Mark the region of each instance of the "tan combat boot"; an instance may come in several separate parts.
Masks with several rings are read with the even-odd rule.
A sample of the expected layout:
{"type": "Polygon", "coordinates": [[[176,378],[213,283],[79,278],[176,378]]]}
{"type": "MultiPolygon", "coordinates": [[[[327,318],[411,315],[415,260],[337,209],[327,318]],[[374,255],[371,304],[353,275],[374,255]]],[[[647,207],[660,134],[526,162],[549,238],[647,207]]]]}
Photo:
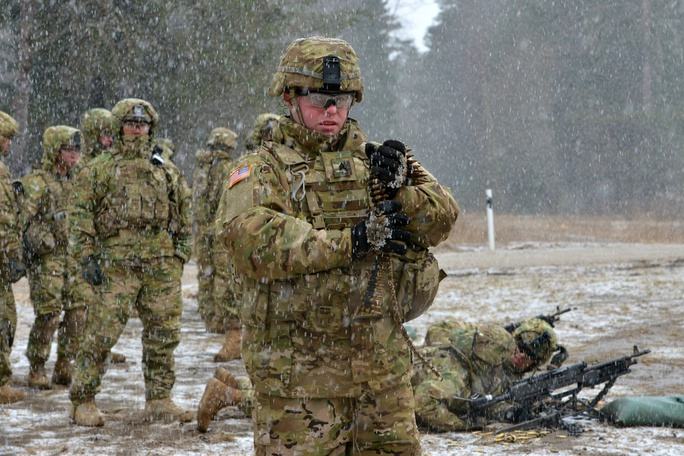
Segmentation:
{"type": "Polygon", "coordinates": [[[214,357],[214,362],[225,362],[240,358],[240,353],[241,333],[240,329],[230,329],[226,331],[224,343],[219,352],[214,357]]]}
{"type": "Polygon", "coordinates": [[[238,380],[226,369],[222,367],[218,367],[215,371],[214,378],[231,387],[239,390],[240,386],[238,380]]]}
{"type": "Polygon", "coordinates": [[[126,362],[126,356],[120,353],[115,352],[111,352],[110,355],[110,362],[114,364],[121,364],[126,362]]]}
{"type": "Polygon", "coordinates": [[[144,413],[144,419],[147,421],[159,421],[167,423],[177,421],[184,423],[192,421],[193,415],[191,411],[185,410],[179,407],[169,398],[164,399],[148,400],[146,403],[144,413]]]}
{"type": "Polygon", "coordinates": [[[8,383],[0,386],[0,404],[8,404],[20,401],[26,398],[26,393],[16,388],[11,387],[8,383]]]}
{"type": "Polygon", "coordinates": [[[28,376],[28,386],[33,388],[42,389],[50,389],[51,385],[46,373],[45,366],[40,366],[38,367],[31,367],[28,376]]]}
{"type": "Polygon", "coordinates": [[[71,417],[73,423],[80,426],[95,427],[99,427],[104,425],[104,419],[93,400],[92,399],[80,404],[72,406],[71,417]]]}
{"type": "Polygon", "coordinates": [[[68,386],[71,382],[71,365],[68,359],[58,356],[53,372],[52,379],[52,383],[55,384],[68,386]]]}
{"type": "Polygon", "coordinates": [[[199,432],[206,432],[210,422],[221,409],[227,406],[234,405],[240,400],[241,396],[240,391],[232,387],[225,384],[215,378],[211,378],[207,384],[202,397],[198,406],[197,417],[197,427],[199,432]]]}

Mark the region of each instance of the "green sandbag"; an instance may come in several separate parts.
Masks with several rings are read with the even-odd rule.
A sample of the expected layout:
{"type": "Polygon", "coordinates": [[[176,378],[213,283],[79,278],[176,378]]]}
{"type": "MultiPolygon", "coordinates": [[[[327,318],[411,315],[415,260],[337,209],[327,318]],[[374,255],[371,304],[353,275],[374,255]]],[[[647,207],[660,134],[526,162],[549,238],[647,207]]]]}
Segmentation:
{"type": "Polygon", "coordinates": [[[653,426],[684,427],[684,396],[642,396],[640,397],[626,397],[614,400],[601,409],[601,412],[605,414],[612,423],[621,426],[653,426]]]}

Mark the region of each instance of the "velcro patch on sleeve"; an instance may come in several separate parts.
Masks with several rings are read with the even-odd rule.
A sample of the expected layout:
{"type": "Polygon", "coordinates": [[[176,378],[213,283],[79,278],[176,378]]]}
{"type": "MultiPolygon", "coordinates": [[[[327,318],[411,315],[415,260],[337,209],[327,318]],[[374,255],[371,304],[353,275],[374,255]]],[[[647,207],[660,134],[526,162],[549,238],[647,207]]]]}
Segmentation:
{"type": "Polygon", "coordinates": [[[251,173],[251,165],[245,165],[237,168],[232,171],[229,176],[228,184],[228,188],[232,188],[234,186],[238,183],[249,177],[251,173]]]}

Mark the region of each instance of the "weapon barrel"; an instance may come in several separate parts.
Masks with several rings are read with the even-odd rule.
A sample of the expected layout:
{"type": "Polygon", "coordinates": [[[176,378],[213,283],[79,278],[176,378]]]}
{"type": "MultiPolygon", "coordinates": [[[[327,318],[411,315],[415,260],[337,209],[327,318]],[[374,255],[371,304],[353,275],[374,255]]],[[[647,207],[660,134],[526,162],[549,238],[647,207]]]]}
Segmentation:
{"type": "Polygon", "coordinates": [[[578,383],[582,379],[582,375],[588,365],[584,361],[573,365],[563,367],[524,379],[514,383],[507,392],[497,396],[488,398],[484,397],[478,398],[470,402],[471,410],[475,413],[482,411],[504,401],[512,401],[518,403],[527,403],[539,400],[551,394],[554,390],[578,383]]]}
{"type": "Polygon", "coordinates": [[[650,353],[650,350],[645,350],[641,351],[636,351],[631,355],[610,360],[603,363],[597,364],[589,367],[584,374],[581,380],[582,387],[592,387],[614,379],[630,372],[629,367],[637,363],[636,358],[644,355],[650,353]]]}

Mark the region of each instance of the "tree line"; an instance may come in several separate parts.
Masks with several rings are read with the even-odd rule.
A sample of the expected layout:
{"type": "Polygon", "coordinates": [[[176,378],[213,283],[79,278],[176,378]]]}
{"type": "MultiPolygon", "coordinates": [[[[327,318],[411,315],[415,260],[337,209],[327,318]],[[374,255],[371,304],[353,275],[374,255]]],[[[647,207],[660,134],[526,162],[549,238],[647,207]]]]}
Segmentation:
{"type": "Polygon", "coordinates": [[[78,1],[9,0],[0,13],[0,109],[10,112],[27,128],[16,142],[10,164],[15,173],[21,173],[38,160],[42,130],[55,123],[77,125],[82,112],[91,107],[110,107],[120,98],[134,96],[148,99],[161,111],[161,133],[177,143],[176,162],[191,176],[195,153],[213,127],[226,126],[246,136],[256,114],[266,111],[283,112],[279,102],[265,95],[280,53],[292,38],[316,34],[346,38],[359,53],[366,89],[365,99],[352,113],[375,141],[393,137],[411,144],[417,155],[452,190],[465,208],[481,208],[485,188],[493,188],[499,209],[527,213],[662,213],[667,207],[684,214],[684,133],[682,126],[684,55],[684,0],[439,0],[441,12],[426,36],[430,51],[422,53],[393,35],[399,23],[382,0],[352,0],[339,6],[316,0],[182,0],[178,1],[88,0],[78,1]]]}

